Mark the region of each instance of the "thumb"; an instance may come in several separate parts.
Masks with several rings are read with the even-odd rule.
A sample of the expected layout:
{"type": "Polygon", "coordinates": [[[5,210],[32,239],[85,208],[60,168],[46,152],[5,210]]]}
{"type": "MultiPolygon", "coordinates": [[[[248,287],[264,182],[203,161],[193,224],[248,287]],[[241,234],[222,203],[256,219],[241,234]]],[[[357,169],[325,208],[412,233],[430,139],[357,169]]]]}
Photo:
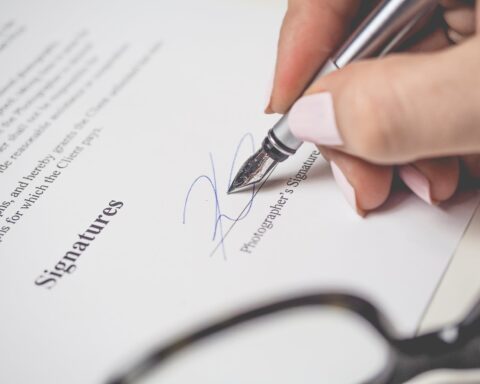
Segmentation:
{"type": "Polygon", "coordinates": [[[480,152],[480,38],[472,38],[464,43],[438,53],[393,55],[386,58],[355,63],[319,80],[307,91],[306,95],[296,102],[289,113],[289,123],[293,134],[302,140],[333,147],[375,163],[386,164],[404,163],[418,159],[480,152]]]}

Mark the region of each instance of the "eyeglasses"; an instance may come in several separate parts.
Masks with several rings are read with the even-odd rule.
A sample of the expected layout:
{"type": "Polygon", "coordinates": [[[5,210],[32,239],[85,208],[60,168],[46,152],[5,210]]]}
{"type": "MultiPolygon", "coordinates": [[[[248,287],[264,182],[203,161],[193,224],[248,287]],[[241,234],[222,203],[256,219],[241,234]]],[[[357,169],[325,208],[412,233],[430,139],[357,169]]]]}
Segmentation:
{"type": "Polygon", "coordinates": [[[178,384],[182,383],[221,384],[313,383],[394,384],[403,383],[423,373],[438,369],[467,369],[480,368],[480,300],[461,322],[417,337],[402,339],[394,337],[393,327],[376,307],[368,301],[356,296],[338,293],[320,293],[287,299],[258,307],[235,315],[187,334],[166,345],[160,346],[138,361],[133,367],[109,382],[109,384],[178,384]]]}

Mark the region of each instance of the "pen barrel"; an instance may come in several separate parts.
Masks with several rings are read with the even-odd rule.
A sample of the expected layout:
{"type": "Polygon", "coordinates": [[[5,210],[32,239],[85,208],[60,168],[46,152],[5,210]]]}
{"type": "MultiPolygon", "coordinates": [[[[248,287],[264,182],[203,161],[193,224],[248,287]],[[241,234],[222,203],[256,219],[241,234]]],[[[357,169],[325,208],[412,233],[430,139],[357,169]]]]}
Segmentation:
{"type": "Polygon", "coordinates": [[[381,2],[357,28],[355,31],[339,49],[332,59],[336,65],[340,68],[354,61],[371,57],[375,57],[382,56],[394,49],[402,42],[405,37],[417,24],[422,18],[434,10],[438,4],[438,0],[387,0],[381,2]]]}
{"type": "MultiPolygon", "coordinates": [[[[339,69],[354,61],[371,57],[382,56],[394,49],[403,41],[405,37],[417,24],[420,20],[434,10],[438,4],[438,0],[386,0],[381,2],[357,28],[331,59],[327,61],[313,79],[309,85],[319,78],[339,69]]],[[[275,125],[269,132],[267,139],[270,145],[287,157],[295,153],[302,144],[291,132],[288,125],[288,112],[275,125]]]]}

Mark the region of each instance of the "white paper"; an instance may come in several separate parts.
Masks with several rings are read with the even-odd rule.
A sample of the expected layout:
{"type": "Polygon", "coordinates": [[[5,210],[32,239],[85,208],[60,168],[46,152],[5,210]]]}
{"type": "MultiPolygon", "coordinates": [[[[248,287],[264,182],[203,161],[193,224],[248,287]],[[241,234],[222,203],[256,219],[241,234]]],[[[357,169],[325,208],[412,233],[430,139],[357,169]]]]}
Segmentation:
{"type": "Polygon", "coordinates": [[[254,199],[248,192],[229,196],[225,193],[232,174],[259,143],[265,133],[278,117],[262,115],[268,77],[273,67],[277,34],[285,7],[273,1],[81,1],[46,0],[42,1],[16,1],[0,6],[0,229],[0,301],[2,308],[0,327],[1,383],[99,383],[132,356],[195,325],[232,310],[276,298],[329,288],[356,292],[370,298],[384,310],[403,334],[413,334],[479,199],[475,196],[465,196],[446,206],[431,208],[409,194],[395,196],[383,210],[361,220],[351,211],[334,182],[327,164],[319,156],[303,181],[296,187],[286,186],[315,148],[306,144],[296,156],[278,168],[254,199]],[[254,237],[282,192],[287,196],[269,229],[254,237]],[[94,240],[86,240],[83,251],[73,247],[93,224],[101,227],[94,240]],[[251,239],[260,241],[247,252],[241,250],[251,239]]]}

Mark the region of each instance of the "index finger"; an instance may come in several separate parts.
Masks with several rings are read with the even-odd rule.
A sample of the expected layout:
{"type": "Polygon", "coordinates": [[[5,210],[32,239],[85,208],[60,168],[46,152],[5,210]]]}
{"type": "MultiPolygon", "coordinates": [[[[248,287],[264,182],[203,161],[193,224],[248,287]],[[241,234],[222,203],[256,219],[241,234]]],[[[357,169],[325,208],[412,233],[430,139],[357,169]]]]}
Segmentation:
{"type": "Polygon", "coordinates": [[[319,68],[328,58],[344,37],[351,23],[359,8],[361,2],[357,0],[289,0],[288,9],[281,28],[273,88],[269,104],[265,112],[285,113],[293,103],[301,94],[308,82],[319,68]]]}

